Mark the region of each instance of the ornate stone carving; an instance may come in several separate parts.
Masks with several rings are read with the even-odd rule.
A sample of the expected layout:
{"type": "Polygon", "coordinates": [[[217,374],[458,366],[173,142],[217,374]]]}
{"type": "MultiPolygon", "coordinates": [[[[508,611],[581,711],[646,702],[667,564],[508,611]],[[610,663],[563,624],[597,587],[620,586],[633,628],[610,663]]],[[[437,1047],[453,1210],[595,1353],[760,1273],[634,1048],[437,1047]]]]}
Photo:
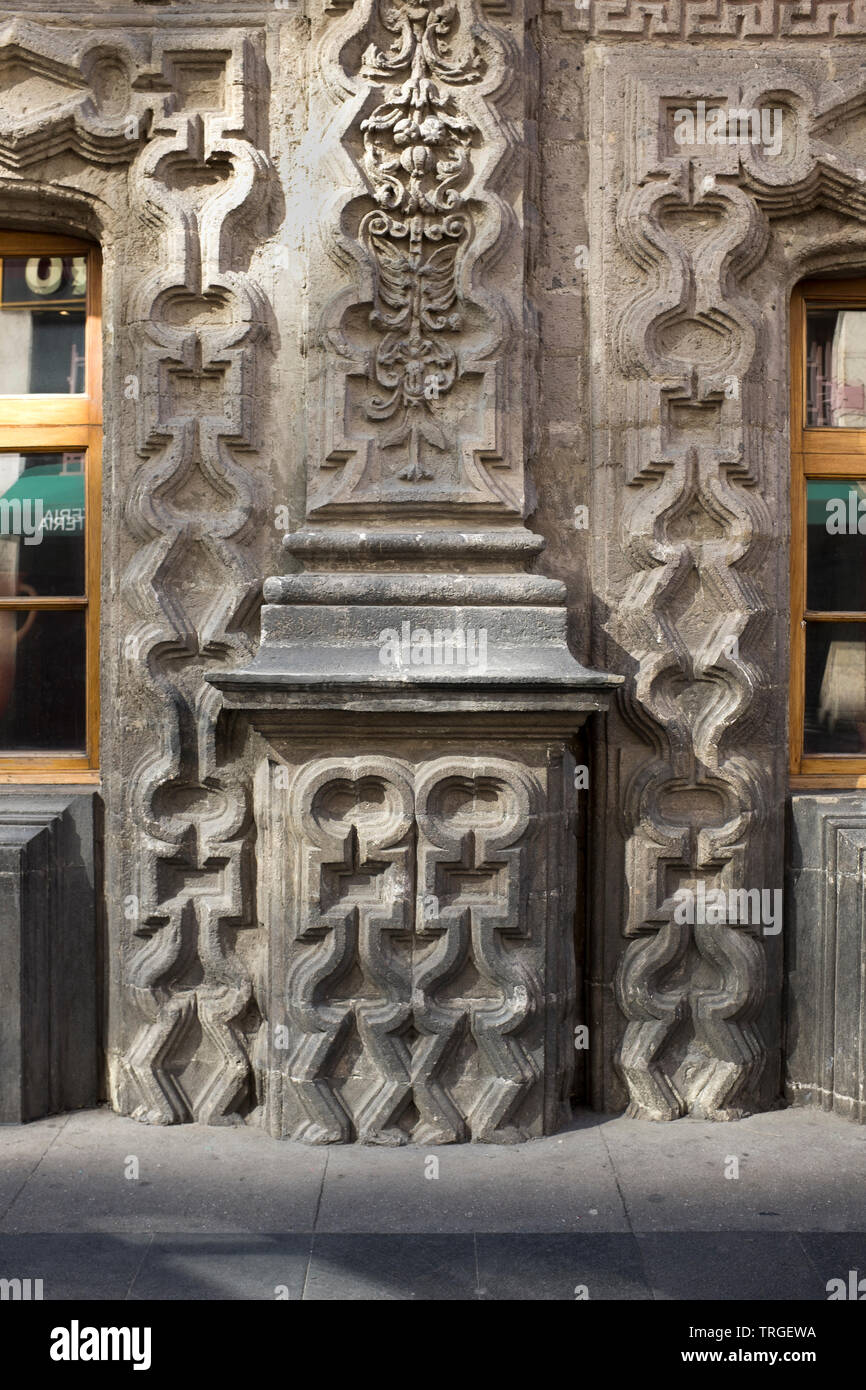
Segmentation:
{"type": "Polygon", "coordinates": [[[127,162],[135,155],[154,101],[151,95],[131,89],[143,53],[130,36],[115,37],[108,43],[97,33],[49,30],[19,18],[0,25],[0,93],[4,107],[0,119],[0,166],[14,170],[26,170],[59,153],[70,151],[92,163],[108,166],[127,162]]]}
{"type": "MultiPolygon", "coordinates": [[[[776,1045],[767,1043],[759,1020],[776,1006],[766,998],[767,958],[778,990],[778,942],[767,938],[763,920],[684,921],[679,890],[781,890],[780,811],[784,768],[765,752],[763,733],[769,714],[767,694],[781,685],[771,624],[771,542],[782,504],[770,500],[786,469],[767,470],[760,346],[765,331],[759,302],[744,287],[768,247],[769,220],[824,205],[863,221],[861,173],[836,134],[832,149],[824,138],[863,100],[862,82],[851,78],[819,89],[798,73],[769,69],[744,90],[725,66],[702,59],[681,74],[647,79],[626,59],[606,66],[603,101],[624,104],[626,150],[615,222],[600,229],[599,243],[627,286],[607,304],[611,352],[599,418],[612,421],[611,437],[599,432],[599,454],[609,458],[610,437],[622,440],[619,537],[629,572],[604,591],[612,644],[634,673],[634,686],[619,706],[632,734],[616,733],[619,762],[608,793],[621,799],[624,826],[625,932],[631,938],[617,968],[617,997],[628,1022],[619,1057],[633,1113],[666,1120],[689,1111],[727,1119],[776,1095],[776,1045]],[[784,122],[784,143],[777,159],[748,142],[681,148],[671,138],[671,114],[703,97],[736,110],[775,106],[784,122]]],[[[598,484],[597,514],[612,505],[598,484]]]]}
{"type": "Polygon", "coordinates": [[[436,515],[448,506],[517,519],[522,515],[521,429],[506,437],[503,417],[523,373],[522,345],[512,332],[524,313],[518,284],[495,269],[515,231],[515,212],[499,193],[516,136],[495,105],[508,94],[514,55],[509,37],[478,22],[467,0],[446,4],[384,0],[341,19],[323,39],[320,62],[326,89],[343,105],[339,115],[327,110],[323,156],[351,161],[338,227],[324,225],[322,245],[350,278],[335,296],[332,273],[323,303],[321,341],[327,360],[323,396],[310,392],[313,453],[308,481],[308,515],[315,519],[364,514],[384,505],[436,515]],[[369,38],[362,59],[344,60],[369,38]]]}
{"type": "Polygon", "coordinates": [[[257,448],[256,357],[265,335],[266,304],[254,281],[227,265],[224,241],[234,214],[255,211],[267,182],[268,163],[253,141],[255,57],[244,39],[213,54],[197,37],[178,36],[152,55],[173,86],[133,173],[142,217],[154,223],[166,245],[165,266],[140,280],[128,313],[140,346],[143,382],[138,444],[142,458],[127,505],[128,522],[140,544],[126,574],[126,592],[139,620],[125,640],[132,676],[146,669],[152,680],[143,696],[161,707],[162,748],[142,758],[130,777],[128,796],[140,831],[137,936],[145,942],[130,960],[128,982],[148,1020],[128,1052],[122,1104],[151,1123],[195,1119],[216,1124],[238,1118],[237,1107],[251,1100],[247,1039],[238,1021],[252,1003],[252,982],[239,952],[228,949],[227,935],[252,924],[245,868],[248,792],[242,772],[223,761],[214,738],[218,699],[202,681],[202,667],[252,650],[242,626],[258,595],[258,573],[243,538],[260,502],[255,479],[239,458],[257,448]],[[210,601],[183,602],[185,574],[191,545],[209,566],[214,582],[210,601]],[[178,1081],[176,1059],[195,1020],[203,1032],[194,1090],[178,1081]],[[189,304],[220,306],[225,323],[210,324],[206,308],[191,327],[173,320],[173,311],[189,304]],[[184,497],[192,485],[206,494],[209,505],[191,504],[184,497]]]}
{"type": "Polygon", "coordinates": [[[418,935],[433,938],[437,947],[423,958],[417,985],[422,998],[432,997],[428,1010],[434,1028],[447,1040],[455,1039],[465,1023],[478,1050],[482,1082],[466,1119],[473,1140],[499,1142],[526,1137],[515,1118],[541,1076],[541,1067],[524,1041],[531,1018],[543,1009],[542,988],[531,950],[534,932],[529,910],[530,875],[528,862],[537,812],[537,787],[518,766],[501,761],[442,759],[419,770],[416,794],[419,827],[418,894],[424,913],[418,935]],[[432,1002],[445,985],[457,979],[470,961],[479,980],[478,996],[465,1002],[458,997],[444,1008],[432,1002]]]}
{"type": "Polygon", "coordinates": [[[513,758],[445,756],[414,764],[400,756],[318,757],[289,774],[287,791],[276,790],[278,765],[266,764],[259,775],[259,820],[264,830],[259,872],[271,943],[270,1037],[266,1111],[272,1132],[312,1142],[445,1143],[458,1141],[513,1142],[556,1125],[572,1067],[570,1022],[574,1001],[574,960],[547,941],[550,904],[543,900],[569,832],[570,812],[556,816],[562,769],[531,771],[513,758]],[[288,835],[291,867],[280,885],[277,864],[288,835]],[[551,816],[539,816],[540,798],[552,791],[551,816]],[[288,900],[283,896],[287,882],[297,886],[288,900]]]}
{"type": "MultiPolygon", "coordinates": [[[[564,847],[566,812],[555,834],[547,818],[564,804],[562,752],[531,774],[511,756],[443,765],[428,789],[415,762],[403,773],[417,844],[380,843],[321,822],[305,803],[309,842],[324,852],[336,835],[344,869],[378,892],[382,863],[399,865],[385,922],[360,892],[357,959],[385,1013],[352,994],[352,1047],[361,1048],[364,1093],[340,1101],[331,1070],[342,1065],[338,969],[324,999],[291,962],[287,996],[310,1027],[287,1078],[267,1060],[277,975],[258,958],[251,887],[250,760],[236,755],[210,675],[250,656],[269,466],[257,466],[269,404],[261,379],[270,325],[279,323],[283,355],[292,314],[260,285],[291,244],[314,323],[302,350],[308,360],[309,530],[292,542],[323,555],[327,576],[367,548],[381,570],[334,577],[340,603],[325,603],[315,574],[291,612],[277,612],[292,643],[306,630],[313,682],[321,654],[341,655],[327,635],[352,633],[361,661],[381,624],[375,603],[438,622],[450,569],[460,620],[477,612],[499,639],[486,711],[516,718],[525,705],[574,728],[603,703],[604,678],[580,668],[566,648],[561,584],[515,572],[542,544],[523,529],[526,419],[533,392],[524,271],[528,176],[526,96],[520,79],[535,63],[525,17],[500,0],[485,7],[511,28],[492,30],[466,0],[452,7],[365,4],[313,15],[305,125],[318,136],[290,156],[286,190],[303,187],[320,213],[318,244],[280,228],[282,190],[267,152],[276,123],[266,112],[265,44],[274,55],[303,22],[282,13],[254,26],[143,23],[119,36],[106,23],[89,33],[17,23],[3,30],[0,63],[10,114],[0,121],[1,183],[25,221],[52,187],[49,223],[100,235],[106,252],[107,368],[106,688],[113,703],[104,746],[111,987],[109,1061],[112,1103],[148,1122],[234,1121],[262,1108],[279,1133],[305,1124],[316,1138],[351,1131],[378,1142],[418,1133],[515,1139],[561,1120],[570,1072],[574,964],[568,943],[574,887],[564,847]],[[566,886],[556,925],[517,885],[532,841],[531,873],[566,886]],[[417,918],[415,878],[444,873],[463,889],[440,901],[440,919],[417,918]],[[365,516],[394,506],[410,529],[361,536],[365,516]],[[489,823],[448,810],[457,794],[498,807],[489,823]],[[406,1030],[405,965],[388,953],[404,926],[412,944],[406,1030]],[[283,1101],[301,1109],[279,1120],[283,1101]]],[[[278,917],[308,911],[295,945],[326,958],[312,908],[277,874],[262,881],[273,950],[278,917]]],[[[395,703],[440,717],[439,691],[407,695],[391,682],[395,703]]],[[[337,899],[319,913],[333,945],[345,930],[346,910],[337,899]]],[[[459,724],[472,692],[459,689],[448,708],[459,724]]]]}
{"type": "Polygon", "coordinates": [[[320,237],[308,260],[311,312],[318,316],[308,355],[306,525],[283,542],[314,571],[268,578],[259,651],[244,670],[208,673],[232,710],[276,749],[286,766],[259,772],[257,786],[259,898],[270,941],[266,1044],[261,1045],[265,1121],[273,1133],[318,1142],[511,1142],[555,1128],[565,1116],[573,1061],[575,867],[570,860],[569,739],[591,711],[606,707],[610,677],[581,667],[568,649],[562,587],[538,575],[516,573],[544,544],[521,525],[529,507],[523,472],[533,397],[535,321],[526,295],[525,264],[531,254],[534,37],[521,8],[503,31],[481,22],[471,3],[365,4],[315,30],[317,84],[312,85],[310,124],[323,133],[305,168],[312,203],[321,206],[320,237]],[[457,662],[389,660],[381,641],[391,631],[439,642],[445,624],[464,646],[457,662]],[[486,754],[464,757],[467,716],[486,754]],[[276,791],[276,773],[288,774],[286,790],[276,791]]]}
{"type": "Polygon", "coordinates": [[[561,16],[563,29],[592,37],[670,40],[674,39],[719,38],[738,41],[765,41],[769,39],[856,38],[866,36],[866,3],[862,0],[545,0],[545,9],[561,16]]]}
{"type": "Polygon", "coordinates": [[[382,24],[396,38],[386,53],[371,46],[365,55],[362,76],[400,84],[361,124],[365,147],[364,167],[378,207],[361,222],[360,237],[374,264],[374,305],[368,320],[384,336],[375,349],[373,373],[379,390],[365,405],[369,419],[392,421],[392,428],[380,438],[383,449],[406,445],[409,460],[398,476],[414,483],[433,476],[421,462],[421,440],[442,452],[450,446],[447,437],[435,420],[432,404],[452,389],[458,369],[457,356],[447,337],[460,332],[463,320],[454,307],[458,298],[459,258],[473,235],[461,188],[469,172],[473,123],[457,110],[452,96],[440,94],[435,79],[453,86],[478,80],[481,57],[471,39],[463,59],[449,63],[448,33],[455,28],[456,5],[425,9],[406,2],[401,6],[382,6],[382,24]]]}
{"type": "Polygon", "coordinates": [[[402,1036],[412,1020],[410,964],[396,943],[412,933],[411,848],[408,839],[413,823],[412,793],[403,768],[392,759],[358,759],[344,765],[333,758],[305,769],[294,787],[288,824],[295,829],[296,859],[295,947],[278,939],[271,959],[278,974],[277,993],[284,987],[294,1047],[288,1059],[292,1087],[306,1115],[295,1136],[315,1143],[350,1139],[352,1119],[332,1080],[338,1055],[353,1025],[373,1063],[373,1082],[356,1107],[359,1138],[383,1143],[400,1132],[390,1123],[404,1107],[411,1091],[406,1064],[408,1047],[402,1036]],[[335,986],[354,969],[364,976],[356,998],[335,998],[335,986]],[[284,950],[288,956],[284,977],[280,958],[284,950]]]}
{"type": "Polygon", "coordinates": [[[216,741],[217,695],[202,679],[203,668],[251,651],[244,625],[257,601],[259,566],[249,553],[251,523],[262,505],[257,482],[242,458],[258,449],[257,366],[268,310],[254,277],[238,268],[231,241],[240,216],[253,219],[262,213],[271,167],[259,144],[259,55],[249,35],[239,30],[136,30],[63,29],[15,20],[0,28],[0,81],[6,97],[0,131],[4,195],[19,218],[40,195],[38,225],[70,224],[101,232],[106,256],[107,323],[105,480],[113,524],[107,531],[105,569],[112,604],[105,605],[104,654],[112,700],[103,744],[108,820],[107,845],[112,975],[111,1086],[116,1105],[156,1123],[191,1118],[220,1123],[248,1102],[251,1074],[242,1015],[255,1017],[250,970],[233,944],[236,929],[251,925],[248,788],[216,741]]]}

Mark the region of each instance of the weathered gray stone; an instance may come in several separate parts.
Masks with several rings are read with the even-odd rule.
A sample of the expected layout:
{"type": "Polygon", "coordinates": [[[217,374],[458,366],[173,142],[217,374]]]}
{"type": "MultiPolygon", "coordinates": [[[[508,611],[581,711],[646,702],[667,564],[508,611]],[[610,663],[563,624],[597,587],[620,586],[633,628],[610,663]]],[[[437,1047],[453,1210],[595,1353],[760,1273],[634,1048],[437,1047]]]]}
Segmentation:
{"type": "MultiPolygon", "coordinates": [[[[808,45],[683,47],[650,41],[664,34],[728,34],[725,15],[739,11],[745,35],[792,33],[795,7],[719,7],[715,20],[687,2],[668,10],[595,5],[576,28],[596,34],[641,34],[644,41],[591,47],[587,290],[594,305],[592,567],[597,613],[591,663],[629,675],[628,685],[606,728],[604,805],[619,808],[593,861],[602,877],[594,897],[599,936],[593,991],[603,1062],[596,1079],[596,1102],[660,1120],[691,1112],[725,1118],[774,1104],[780,1088],[781,935],[766,934],[764,919],[687,924],[676,916],[679,891],[782,892],[784,873],[783,809],[786,795],[789,481],[788,437],[789,367],[784,310],[792,285],[807,272],[843,270],[866,250],[866,220],[858,139],[846,118],[863,78],[851,47],[839,46],[832,65],[808,45]],[[673,114],[702,100],[737,110],[778,106],[784,119],[778,158],[745,141],[680,145],[673,137],[673,114]]],[[[821,33],[818,17],[796,32],[821,33]]]]}
{"type": "Polygon", "coordinates": [[[792,861],[790,883],[790,920],[788,928],[785,1091],[793,1104],[813,1104],[866,1123],[866,1037],[862,1023],[866,1014],[866,914],[864,910],[864,882],[866,878],[866,798],[858,792],[792,797],[792,861]]]}
{"type": "MultiPolygon", "coordinates": [[[[260,922],[265,822],[294,815],[253,795],[258,768],[280,764],[296,780],[317,760],[369,758],[398,763],[414,799],[420,767],[448,758],[495,760],[534,782],[541,843],[564,846],[562,776],[539,771],[545,745],[564,768],[584,719],[591,745],[586,976],[590,1009],[589,1092],[594,1106],[662,1119],[690,1113],[725,1118],[777,1103],[781,1079],[783,942],[752,923],[681,925],[672,914],[678,886],[773,891],[783,885],[787,745],[789,289],[806,274],[861,273],[866,251],[861,121],[866,0],[587,0],[545,0],[545,14],[521,0],[460,0],[454,8],[356,0],[139,5],[134,20],[107,2],[22,0],[0,27],[4,98],[0,142],[4,224],[90,236],[104,248],[103,795],[106,809],[107,1059],[112,1105],[153,1123],[263,1119],[262,1041],[279,987],[270,970],[279,904],[260,922]],[[677,146],[671,114],[702,99],[785,109],[778,159],[750,145],[677,146]],[[381,633],[485,630],[488,670],[380,662],[381,633]],[[610,672],[624,683],[605,719],[610,672]]],[[[817,1060],[811,1014],[794,1063],[811,1096],[817,1060]]],[[[854,986],[830,1000],[840,1036],[853,1030],[854,986]]],[[[531,920],[561,934],[571,908],[553,900],[531,920]]],[[[795,894],[799,918],[825,869],[804,867],[795,894]]],[[[561,1080],[568,1074],[546,1041],[532,1057],[561,1080]]],[[[806,962],[813,947],[797,927],[789,948],[806,962]]],[[[282,911],[293,922],[302,907],[287,884],[282,911]]],[[[791,992],[788,1039],[798,1030],[799,995],[791,992]]]]}
{"type": "Polygon", "coordinates": [[[214,674],[212,684],[237,691],[258,686],[314,689],[331,685],[372,687],[397,692],[422,684],[449,690],[456,685],[483,693],[499,687],[536,690],[609,689],[613,682],[603,674],[586,670],[574,659],[566,643],[566,612],[564,607],[479,607],[466,605],[401,607],[358,603],[352,606],[320,605],[266,605],[262,610],[262,640],[254,661],[243,672],[214,674]]]}
{"type": "Polygon", "coordinates": [[[52,1113],[95,1105],[99,1095],[101,963],[97,932],[98,862],[95,821],[98,800],[91,791],[24,790],[0,790],[0,1123],[28,1121],[52,1113]]]}
{"type": "Polygon", "coordinates": [[[346,187],[343,216],[358,231],[352,251],[369,279],[372,301],[327,287],[324,404],[311,401],[305,530],[287,536],[286,547],[309,571],[267,581],[258,653],[243,670],[211,672],[207,678],[271,745],[256,777],[258,902],[269,940],[263,1023],[256,1051],[263,1092],[262,1119],[273,1133],[318,1143],[511,1142],[553,1131],[567,1119],[575,1050],[576,783],[572,739],[589,712],[602,709],[620,679],[586,669],[569,651],[563,585],[518,572],[540,545],[524,527],[526,489],[522,441],[533,344],[505,333],[506,320],[528,324],[521,263],[482,274],[480,247],[486,243],[510,259],[521,246],[502,214],[500,167],[511,161],[521,171],[513,217],[530,178],[500,105],[534,59],[530,39],[515,25],[508,39],[461,2],[451,10],[379,6],[353,15],[322,51],[329,63],[350,31],[370,46],[339,78],[365,97],[333,121],[367,178],[346,187]]]}
{"type": "Polygon", "coordinates": [[[260,1052],[263,1081],[263,1121],[274,1134],[318,1142],[417,1143],[510,1142],[555,1130],[566,1122],[574,1057],[575,973],[571,935],[576,889],[574,853],[574,760],[563,732],[576,721],[562,716],[540,736],[526,716],[510,715],[507,730],[478,711],[446,736],[442,714],[405,717],[402,738],[397,715],[332,717],[304,740],[293,718],[270,712],[262,723],[273,751],[257,773],[259,906],[269,936],[268,993],[260,1052]]]}

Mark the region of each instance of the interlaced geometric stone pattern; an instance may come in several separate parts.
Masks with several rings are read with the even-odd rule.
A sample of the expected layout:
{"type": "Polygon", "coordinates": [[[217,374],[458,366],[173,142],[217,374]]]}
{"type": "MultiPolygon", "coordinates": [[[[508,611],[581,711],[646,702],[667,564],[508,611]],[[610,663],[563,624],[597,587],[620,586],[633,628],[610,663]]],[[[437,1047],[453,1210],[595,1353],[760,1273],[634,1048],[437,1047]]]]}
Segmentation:
{"type": "Polygon", "coordinates": [[[519,1141],[558,1122],[560,1111],[544,1093],[543,1070],[569,1065],[566,1010],[573,1001],[574,971],[556,979],[562,963],[547,947],[547,896],[557,897],[553,881],[556,832],[539,813],[539,779],[511,758],[437,758],[414,765],[400,758],[359,756],[317,759],[298,768],[285,792],[274,790],[274,764],[260,774],[263,880],[274,881],[273,856],[288,837],[287,879],[296,891],[285,899],[276,885],[266,905],[271,939],[271,987],[265,1108],[270,1131],[314,1143],[351,1141],[379,1144],[519,1141]]]}

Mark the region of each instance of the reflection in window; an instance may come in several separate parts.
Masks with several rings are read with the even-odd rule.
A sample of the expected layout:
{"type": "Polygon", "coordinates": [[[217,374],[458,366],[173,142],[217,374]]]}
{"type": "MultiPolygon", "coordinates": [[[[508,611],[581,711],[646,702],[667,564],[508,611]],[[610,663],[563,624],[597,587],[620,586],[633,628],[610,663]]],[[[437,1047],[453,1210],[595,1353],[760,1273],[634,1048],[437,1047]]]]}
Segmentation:
{"type": "Polygon", "coordinates": [[[863,623],[840,623],[812,622],[806,626],[806,690],[804,732],[804,750],[807,754],[862,754],[866,748],[866,628],[863,623]]]}
{"type": "MultiPolygon", "coordinates": [[[[74,598],[85,594],[85,451],[78,450],[47,452],[0,451],[0,598],[74,598]]],[[[17,752],[51,749],[81,753],[86,748],[85,680],[86,667],[85,616],[83,609],[70,611],[0,608],[0,747],[17,752]]]]}
{"type": "Polygon", "coordinates": [[[53,453],[0,451],[0,598],[21,595],[76,597],[85,594],[85,492],[84,451],[73,450],[53,453]]]}
{"type": "Polygon", "coordinates": [[[866,611],[866,481],[858,479],[820,479],[807,480],[807,609],[813,612],[866,611]]]}
{"type": "Polygon", "coordinates": [[[3,256],[0,265],[0,395],[51,394],[77,394],[85,391],[85,340],[87,269],[87,256],[42,256],[3,256]]]}
{"type": "Polygon", "coordinates": [[[86,616],[84,610],[57,611],[0,609],[0,747],[18,752],[53,750],[81,754],[86,750],[86,616]]]}
{"type": "Polygon", "coordinates": [[[806,422],[809,427],[835,427],[866,428],[866,309],[810,309],[807,314],[806,404],[806,422]]]}
{"type": "Polygon", "coordinates": [[[97,249],[75,238],[0,231],[0,768],[25,777],[68,769],[90,774],[98,764],[98,593],[88,593],[88,579],[98,560],[98,508],[91,505],[99,483],[101,433],[99,326],[99,259],[97,249]]]}

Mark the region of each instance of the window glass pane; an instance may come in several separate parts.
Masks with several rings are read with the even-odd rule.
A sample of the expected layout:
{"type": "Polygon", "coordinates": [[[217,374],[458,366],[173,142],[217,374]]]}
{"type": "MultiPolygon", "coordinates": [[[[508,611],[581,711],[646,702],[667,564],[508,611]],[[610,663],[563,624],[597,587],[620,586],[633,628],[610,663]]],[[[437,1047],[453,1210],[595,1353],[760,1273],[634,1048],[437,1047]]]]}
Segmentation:
{"type": "Polygon", "coordinates": [[[0,302],[0,395],[82,393],[85,389],[85,335],[87,256],[65,256],[35,255],[2,257],[2,298],[0,302]]]}
{"type": "Polygon", "coordinates": [[[57,612],[0,610],[0,750],[81,753],[86,749],[85,696],[86,692],[85,611],[57,612]]]}
{"type": "Polygon", "coordinates": [[[822,479],[807,481],[807,608],[813,611],[866,611],[866,481],[854,479],[822,479]]]}
{"type": "Polygon", "coordinates": [[[804,730],[804,750],[806,754],[862,754],[866,749],[866,626],[862,623],[810,623],[806,631],[806,684],[804,730]]]}
{"type": "Polygon", "coordinates": [[[24,453],[0,451],[0,598],[21,595],[76,597],[85,594],[85,453],[81,450],[46,453],[24,453]]]}
{"type": "Polygon", "coordinates": [[[807,425],[815,427],[847,427],[866,428],[866,309],[824,309],[807,311],[807,342],[806,375],[807,425]]]}

